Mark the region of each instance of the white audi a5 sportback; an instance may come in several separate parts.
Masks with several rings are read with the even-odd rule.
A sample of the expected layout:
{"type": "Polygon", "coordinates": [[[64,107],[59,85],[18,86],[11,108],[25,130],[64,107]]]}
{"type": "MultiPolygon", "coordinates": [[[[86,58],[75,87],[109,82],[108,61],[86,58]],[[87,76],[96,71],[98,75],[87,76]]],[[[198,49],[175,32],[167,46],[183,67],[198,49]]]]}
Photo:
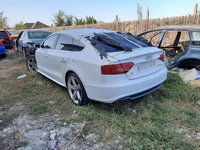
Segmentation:
{"type": "Polygon", "coordinates": [[[166,79],[167,77],[167,69],[165,65],[165,54],[163,50],[150,46],[139,40],[134,36],[130,34],[108,30],[100,29],[75,29],[73,30],[68,30],[56,32],[52,34],[46,39],[42,43],[35,53],[35,58],[31,55],[27,60],[27,65],[30,71],[36,69],[36,71],[68,89],[68,93],[73,103],[80,105],[88,104],[89,100],[93,100],[107,103],[111,103],[118,100],[135,99],[150,93],[159,88],[166,79]]]}

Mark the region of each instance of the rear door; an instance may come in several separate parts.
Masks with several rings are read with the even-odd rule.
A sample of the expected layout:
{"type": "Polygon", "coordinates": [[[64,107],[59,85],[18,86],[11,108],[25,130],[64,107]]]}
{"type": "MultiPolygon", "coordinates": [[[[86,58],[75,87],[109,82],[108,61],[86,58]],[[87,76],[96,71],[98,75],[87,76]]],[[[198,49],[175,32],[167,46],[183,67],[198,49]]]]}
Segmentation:
{"type": "Polygon", "coordinates": [[[49,50],[48,56],[49,58],[49,65],[51,72],[51,77],[57,81],[61,83],[64,76],[65,72],[64,72],[67,65],[68,60],[71,55],[74,52],[72,51],[76,51],[75,47],[75,43],[79,43],[76,40],[66,35],[61,34],[58,39],[55,49],[53,49],[49,50]]]}

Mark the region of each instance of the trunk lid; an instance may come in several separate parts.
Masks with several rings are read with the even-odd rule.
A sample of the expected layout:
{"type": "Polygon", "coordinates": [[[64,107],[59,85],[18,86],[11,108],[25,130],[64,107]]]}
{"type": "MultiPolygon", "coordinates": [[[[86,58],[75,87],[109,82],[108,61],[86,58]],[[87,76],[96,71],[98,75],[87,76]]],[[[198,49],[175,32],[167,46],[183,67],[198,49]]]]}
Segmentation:
{"type": "Polygon", "coordinates": [[[160,55],[164,53],[164,51],[159,49],[155,47],[143,47],[141,48],[135,49],[131,52],[126,52],[108,53],[108,57],[109,56],[116,59],[121,63],[132,62],[134,63],[134,65],[129,72],[126,73],[128,79],[132,80],[133,79],[144,77],[154,73],[162,69],[163,65],[166,63],[161,60],[160,59],[160,55]]]}

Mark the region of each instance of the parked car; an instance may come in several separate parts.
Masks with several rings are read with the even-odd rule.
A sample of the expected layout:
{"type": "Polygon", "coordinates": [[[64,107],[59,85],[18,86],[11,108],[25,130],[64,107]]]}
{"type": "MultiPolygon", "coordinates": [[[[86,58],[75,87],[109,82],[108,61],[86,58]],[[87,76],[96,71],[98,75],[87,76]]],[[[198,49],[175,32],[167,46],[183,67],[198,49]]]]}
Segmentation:
{"type": "Polygon", "coordinates": [[[157,28],[147,31],[144,32],[136,36],[140,39],[145,42],[149,45],[155,46],[164,50],[165,50],[166,54],[168,57],[168,67],[171,68],[177,67],[191,69],[195,67],[200,67],[200,26],[198,25],[178,25],[174,26],[166,26],[157,28]]]}
{"type": "Polygon", "coordinates": [[[0,56],[5,55],[5,49],[2,42],[0,40],[0,55],[2,55],[0,56]]]}
{"type": "Polygon", "coordinates": [[[20,33],[15,41],[15,47],[16,51],[18,51],[22,52],[22,53],[25,57],[31,55],[32,49],[34,44],[41,44],[43,40],[51,34],[51,32],[40,30],[25,30],[20,33]]]}
{"type": "Polygon", "coordinates": [[[5,30],[0,30],[0,42],[1,40],[3,44],[6,49],[11,49],[12,47],[12,38],[9,32],[5,30]]]}
{"type": "Polygon", "coordinates": [[[36,51],[35,56],[29,56],[27,59],[27,66],[29,70],[35,70],[48,78],[65,87],[67,87],[69,96],[71,98],[72,102],[78,105],[88,104],[89,100],[93,100],[108,103],[112,103],[119,100],[134,99],[141,97],[152,92],[160,87],[167,78],[167,69],[165,63],[165,55],[164,51],[157,48],[149,46],[143,42],[128,34],[109,30],[97,29],[75,29],[73,30],[68,30],[56,32],[50,35],[41,45],[36,51]]]}

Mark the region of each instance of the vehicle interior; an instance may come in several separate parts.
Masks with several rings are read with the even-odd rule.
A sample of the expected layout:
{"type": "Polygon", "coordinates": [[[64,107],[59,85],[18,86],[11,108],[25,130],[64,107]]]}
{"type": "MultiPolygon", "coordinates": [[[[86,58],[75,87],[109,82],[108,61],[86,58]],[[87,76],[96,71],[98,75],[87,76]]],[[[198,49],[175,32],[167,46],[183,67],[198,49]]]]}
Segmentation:
{"type": "Polygon", "coordinates": [[[183,55],[187,49],[187,48],[189,44],[189,35],[187,31],[184,31],[166,30],[164,31],[154,31],[141,35],[140,37],[142,40],[150,45],[155,46],[164,50],[165,50],[166,54],[168,57],[169,58],[175,57],[179,56],[179,57],[183,55]]]}

